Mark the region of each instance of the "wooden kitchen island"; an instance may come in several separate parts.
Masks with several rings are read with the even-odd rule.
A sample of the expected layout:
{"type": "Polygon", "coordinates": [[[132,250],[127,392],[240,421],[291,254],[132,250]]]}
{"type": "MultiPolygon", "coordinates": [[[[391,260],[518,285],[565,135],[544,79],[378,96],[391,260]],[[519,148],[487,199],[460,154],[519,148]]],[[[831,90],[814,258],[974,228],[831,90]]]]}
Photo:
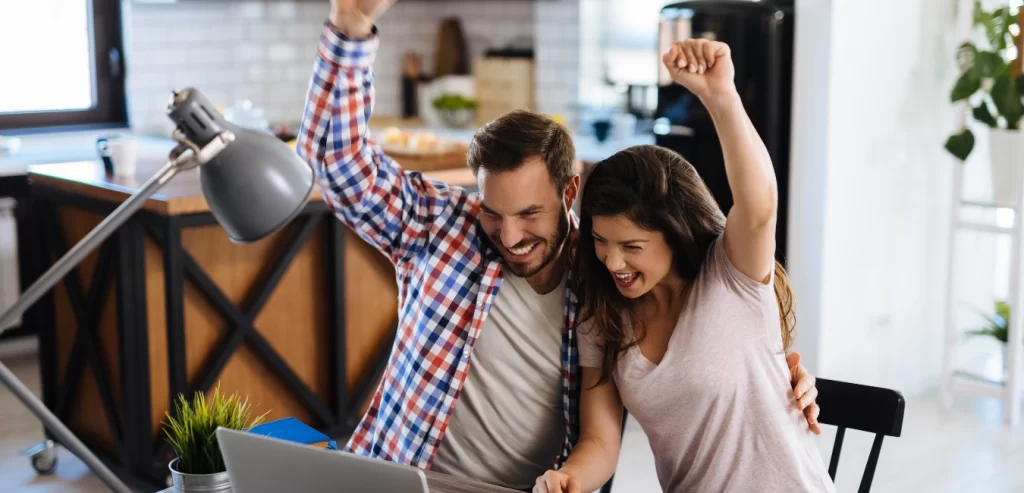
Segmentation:
{"type": "MultiPolygon", "coordinates": [[[[223,391],[241,393],[271,420],[292,415],[342,441],[350,434],[368,404],[389,355],[397,318],[397,292],[393,268],[384,256],[343,227],[316,191],[300,216],[276,234],[251,244],[233,244],[210,214],[194,171],[177,176],[24,317],[39,330],[43,398],[47,406],[122,477],[158,490],[165,486],[171,451],[164,443],[161,426],[175,396],[220,385],[223,391]]],[[[107,177],[99,160],[31,166],[29,172],[33,226],[28,232],[43,245],[25,274],[34,280],[163,165],[164,160],[142,159],[135,179],[107,177]]],[[[404,167],[456,185],[475,185],[462,151],[431,159],[398,158],[404,167]]]]}

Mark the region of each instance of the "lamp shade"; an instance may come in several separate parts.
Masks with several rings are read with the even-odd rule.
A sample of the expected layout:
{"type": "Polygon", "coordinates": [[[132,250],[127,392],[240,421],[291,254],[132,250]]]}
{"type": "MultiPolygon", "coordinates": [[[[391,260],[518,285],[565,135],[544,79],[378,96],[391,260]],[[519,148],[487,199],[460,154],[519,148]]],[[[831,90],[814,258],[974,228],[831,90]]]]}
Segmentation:
{"type": "Polygon", "coordinates": [[[199,92],[192,87],[174,93],[168,108],[168,116],[188,139],[201,148],[227,129],[235,135],[235,140],[210,160],[198,167],[201,189],[213,215],[235,243],[246,243],[256,241],[276,231],[294,219],[304,207],[313,189],[314,181],[312,169],[286,144],[271,134],[238,126],[225,120],[213,105],[199,92]]]}

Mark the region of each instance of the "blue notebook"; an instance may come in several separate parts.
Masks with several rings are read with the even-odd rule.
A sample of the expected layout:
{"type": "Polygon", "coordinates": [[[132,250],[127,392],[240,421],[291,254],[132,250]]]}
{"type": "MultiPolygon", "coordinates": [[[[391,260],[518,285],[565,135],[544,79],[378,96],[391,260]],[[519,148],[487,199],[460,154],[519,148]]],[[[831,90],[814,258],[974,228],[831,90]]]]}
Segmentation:
{"type": "Polygon", "coordinates": [[[251,433],[299,443],[304,445],[315,446],[338,451],[337,443],[324,434],[292,417],[288,417],[258,425],[248,430],[251,433]]]}

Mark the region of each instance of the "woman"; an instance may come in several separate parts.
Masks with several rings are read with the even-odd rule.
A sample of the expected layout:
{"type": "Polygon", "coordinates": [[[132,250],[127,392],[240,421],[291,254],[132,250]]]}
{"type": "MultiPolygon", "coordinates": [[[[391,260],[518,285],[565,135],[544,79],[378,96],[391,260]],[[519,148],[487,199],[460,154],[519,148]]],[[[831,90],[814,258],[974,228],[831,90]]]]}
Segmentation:
{"type": "Polygon", "coordinates": [[[734,201],[727,220],[693,167],[677,154],[651,145],[629,148],[596,165],[582,194],[579,249],[575,265],[583,311],[578,345],[582,370],[581,439],[560,471],[549,471],[537,480],[534,492],[582,492],[598,490],[614,472],[619,450],[623,404],[638,421],[649,437],[662,489],[669,492],[835,492],[804,417],[795,402],[785,355],[792,338],[791,294],[783,268],[774,260],[777,198],[777,186],[771,159],[745,112],[733,82],[734,71],[727,44],[693,39],[676,43],[662,59],[676,81],[700,98],[712,117],[724,150],[725,166],[734,201]]]}

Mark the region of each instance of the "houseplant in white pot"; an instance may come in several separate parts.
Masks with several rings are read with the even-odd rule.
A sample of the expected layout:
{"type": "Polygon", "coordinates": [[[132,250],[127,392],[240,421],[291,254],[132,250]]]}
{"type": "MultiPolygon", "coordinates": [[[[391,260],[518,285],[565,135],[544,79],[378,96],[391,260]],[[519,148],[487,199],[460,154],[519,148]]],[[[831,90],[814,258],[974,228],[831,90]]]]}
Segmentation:
{"type": "Polygon", "coordinates": [[[252,406],[236,394],[228,396],[221,393],[219,383],[208,400],[202,392],[196,392],[191,402],[179,393],[175,416],[168,415],[164,431],[176,457],[169,464],[174,491],[181,493],[231,493],[231,485],[216,437],[217,427],[239,430],[247,430],[263,421],[265,415],[253,416],[252,406]]]}
{"type": "MultiPolygon", "coordinates": [[[[951,93],[952,102],[963,101],[971,107],[971,115],[974,120],[989,127],[989,151],[992,169],[993,200],[997,203],[1012,204],[1017,202],[1024,156],[1022,149],[1021,120],[1024,115],[1024,77],[1021,73],[1021,55],[1020,12],[1006,7],[987,12],[981,10],[980,4],[975,2],[974,24],[979,35],[977,43],[965,42],[957,50],[957,60],[961,73],[951,93]]],[[[945,148],[960,160],[966,160],[974,148],[976,138],[968,127],[946,139],[945,148]]]]}
{"type": "Polygon", "coordinates": [[[985,336],[990,337],[999,342],[1001,348],[1003,365],[1005,371],[1007,364],[1008,326],[1010,318],[1010,307],[1008,303],[1004,301],[995,301],[994,313],[988,314],[979,312],[986,322],[984,326],[967,332],[967,336],[985,336]]]}

